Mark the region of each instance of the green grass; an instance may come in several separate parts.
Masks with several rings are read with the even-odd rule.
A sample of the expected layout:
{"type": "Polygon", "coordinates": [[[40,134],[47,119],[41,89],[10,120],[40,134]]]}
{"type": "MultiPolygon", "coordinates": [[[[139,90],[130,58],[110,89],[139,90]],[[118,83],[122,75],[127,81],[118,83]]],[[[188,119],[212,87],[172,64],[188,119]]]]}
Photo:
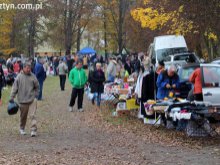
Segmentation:
{"type": "MultiPolygon", "coordinates": [[[[43,96],[46,95],[47,95],[53,92],[54,90],[59,89],[59,84],[58,79],[60,78],[56,77],[49,76],[49,78],[48,76],[44,84],[43,96]]],[[[11,86],[7,86],[2,92],[2,99],[3,103],[1,109],[6,108],[7,106],[7,104],[10,98],[11,88],[12,88],[11,86]]],[[[67,83],[68,85],[68,82],[67,83]]]]}
{"type": "MultiPolygon", "coordinates": [[[[41,102],[38,102],[38,109],[42,109],[41,111],[37,112],[37,118],[42,118],[44,119],[43,123],[45,123],[46,121],[46,124],[42,124],[40,121],[39,128],[40,126],[43,131],[49,132],[51,131],[47,124],[47,120],[48,116],[50,116],[50,112],[44,110],[47,109],[51,105],[49,104],[53,104],[50,98],[50,97],[52,93],[60,90],[59,85],[59,78],[57,77],[48,76],[44,84],[43,95],[44,98],[45,96],[45,100],[41,102]]],[[[10,97],[11,87],[7,87],[7,88],[3,90],[2,100],[3,102],[2,106],[0,106],[0,132],[1,136],[8,134],[16,134],[18,133],[19,125],[19,111],[18,114],[10,116],[7,112],[7,104],[10,97]]],[[[29,120],[28,120],[27,125],[28,127],[29,121],[29,120]]],[[[69,84],[67,81],[66,84],[69,84]]]]}
{"type": "Polygon", "coordinates": [[[102,111],[102,117],[104,120],[105,121],[113,125],[117,125],[116,126],[127,124],[130,120],[129,116],[125,116],[127,115],[119,117],[115,116],[112,116],[112,114],[115,110],[114,108],[106,106],[104,109],[107,109],[107,111],[102,111]],[[110,112],[109,109],[112,109],[110,112]]]}

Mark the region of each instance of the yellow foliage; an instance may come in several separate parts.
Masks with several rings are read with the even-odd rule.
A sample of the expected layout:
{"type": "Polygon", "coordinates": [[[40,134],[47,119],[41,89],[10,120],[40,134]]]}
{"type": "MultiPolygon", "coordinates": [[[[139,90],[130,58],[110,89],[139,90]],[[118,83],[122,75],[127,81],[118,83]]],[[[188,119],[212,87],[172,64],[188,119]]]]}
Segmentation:
{"type": "Polygon", "coordinates": [[[210,31],[211,32],[205,32],[205,36],[209,39],[207,40],[213,40],[211,41],[217,42],[218,41],[218,37],[217,36],[214,32],[210,31]]]}
{"type": "Polygon", "coordinates": [[[16,48],[9,48],[11,49],[6,49],[0,50],[3,54],[8,55],[16,51],[16,48]]]}
{"type": "Polygon", "coordinates": [[[139,8],[134,10],[133,11],[132,9],[131,14],[134,19],[135,20],[140,22],[142,27],[144,28],[147,27],[151,29],[151,30],[155,30],[160,28],[164,26],[170,18],[171,15],[169,14],[164,14],[166,13],[160,14],[158,11],[151,8],[147,8],[143,9],[144,8],[139,8]]]}
{"type": "Polygon", "coordinates": [[[178,10],[181,14],[182,13],[184,9],[184,5],[181,5],[178,10]]]}
{"type": "MultiPolygon", "coordinates": [[[[167,12],[164,11],[163,7],[162,7],[159,9],[154,9],[151,7],[141,8],[137,8],[131,11],[131,15],[135,21],[140,22],[143,29],[144,28],[148,28],[152,30],[157,30],[162,28],[166,26],[168,29],[167,33],[170,34],[175,34],[180,35],[180,34],[184,35],[187,33],[192,32],[194,25],[192,21],[188,20],[185,19],[180,16],[180,13],[184,12],[184,7],[183,5],[178,8],[178,9],[173,11],[167,12]]],[[[144,0],[144,4],[147,5],[152,1],[150,0],[144,0]]]]}
{"type": "Polygon", "coordinates": [[[145,5],[149,3],[150,3],[151,0],[144,0],[144,2],[143,2],[145,5]]]}
{"type": "MultiPolygon", "coordinates": [[[[10,34],[12,29],[12,25],[13,13],[14,15],[13,11],[1,10],[0,11],[0,21],[1,19],[0,24],[0,49],[6,49],[10,48],[10,34]]],[[[9,0],[5,0],[4,3],[8,3],[10,2],[9,0]]]]}

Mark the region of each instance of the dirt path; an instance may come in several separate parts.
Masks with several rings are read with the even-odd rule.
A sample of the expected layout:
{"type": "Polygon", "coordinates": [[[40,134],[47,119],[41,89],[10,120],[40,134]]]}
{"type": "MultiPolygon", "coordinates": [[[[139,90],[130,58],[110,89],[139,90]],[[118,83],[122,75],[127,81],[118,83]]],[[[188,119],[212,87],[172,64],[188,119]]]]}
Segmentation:
{"type": "MultiPolygon", "coordinates": [[[[216,145],[209,145],[201,146],[200,149],[191,149],[194,148],[178,145],[180,146],[173,146],[170,142],[166,145],[153,142],[154,140],[145,139],[136,132],[127,130],[120,133],[120,129],[114,130],[114,128],[119,126],[106,125],[101,119],[99,122],[100,112],[95,111],[95,107],[85,100],[85,112],[81,113],[77,112],[72,113],[67,111],[67,107],[70,94],[70,88],[68,85],[68,90],[62,92],[57,89],[49,94],[45,93],[45,100],[39,104],[38,120],[39,134],[36,138],[32,138],[28,135],[24,136],[20,136],[16,130],[17,125],[13,126],[9,131],[0,135],[0,164],[22,164],[20,165],[29,164],[80,164],[133,164],[204,164],[210,164],[214,165],[220,164],[220,146],[218,142],[216,145]],[[99,126],[96,127],[97,122],[99,126]]],[[[18,118],[14,117],[17,123],[18,118]]],[[[6,120],[12,120],[12,117],[6,120]]],[[[126,129],[124,126],[122,130],[126,129]]]]}

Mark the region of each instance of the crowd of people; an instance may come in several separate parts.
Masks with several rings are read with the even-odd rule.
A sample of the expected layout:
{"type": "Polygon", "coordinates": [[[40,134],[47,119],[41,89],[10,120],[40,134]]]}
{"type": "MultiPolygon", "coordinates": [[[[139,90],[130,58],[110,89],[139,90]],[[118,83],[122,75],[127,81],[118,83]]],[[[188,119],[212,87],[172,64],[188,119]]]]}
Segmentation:
{"type": "MultiPolygon", "coordinates": [[[[65,85],[67,77],[72,87],[72,92],[70,98],[68,111],[73,112],[76,99],[77,99],[77,108],[79,112],[83,112],[83,99],[85,86],[89,85],[91,89],[91,93],[93,93],[92,104],[96,104],[99,109],[101,102],[101,95],[104,91],[104,82],[114,82],[116,78],[124,79],[130,76],[136,77],[136,87],[135,91],[136,97],[141,107],[144,107],[143,103],[150,99],[155,100],[155,99],[160,100],[175,96],[175,89],[179,89],[179,77],[177,73],[177,68],[173,65],[166,69],[163,61],[159,61],[158,65],[155,69],[151,63],[149,58],[145,53],[134,54],[123,56],[111,56],[107,59],[104,60],[103,56],[98,55],[91,57],[89,55],[79,56],[69,56],[45,58],[39,56],[35,59],[17,60],[13,61],[13,58],[9,58],[6,64],[9,72],[13,72],[16,76],[12,89],[9,102],[13,103],[16,96],[20,107],[20,132],[23,136],[25,133],[25,127],[28,113],[30,110],[32,123],[31,130],[31,136],[36,136],[37,127],[35,114],[37,106],[36,107],[37,100],[39,101],[43,99],[43,85],[48,75],[59,76],[60,82],[60,87],[61,91],[65,91],[65,85]],[[88,68],[88,76],[85,70],[88,68]]],[[[199,76],[197,69],[190,79],[195,85],[194,90],[197,98],[201,99],[200,93],[199,80],[199,76]]],[[[4,73],[1,65],[0,68],[0,104],[1,102],[1,92],[4,85],[4,73]]],[[[142,115],[146,116],[147,115],[143,108],[141,111],[142,115]]]]}

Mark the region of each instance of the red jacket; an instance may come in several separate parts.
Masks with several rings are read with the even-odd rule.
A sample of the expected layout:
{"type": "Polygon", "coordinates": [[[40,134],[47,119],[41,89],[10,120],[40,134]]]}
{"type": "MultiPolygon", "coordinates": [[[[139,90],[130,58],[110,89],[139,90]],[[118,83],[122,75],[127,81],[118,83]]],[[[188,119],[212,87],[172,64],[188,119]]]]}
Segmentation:
{"type": "Polygon", "coordinates": [[[13,67],[15,73],[19,73],[20,71],[20,67],[19,63],[16,62],[13,67]]]}
{"type": "Polygon", "coordinates": [[[194,85],[194,92],[192,93],[197,94],[202,94],[202,86],[201,73],[201,69],[199,68],[197,68],[191,75],[189,79],[189,81],[193,83],[194,85]]]}

